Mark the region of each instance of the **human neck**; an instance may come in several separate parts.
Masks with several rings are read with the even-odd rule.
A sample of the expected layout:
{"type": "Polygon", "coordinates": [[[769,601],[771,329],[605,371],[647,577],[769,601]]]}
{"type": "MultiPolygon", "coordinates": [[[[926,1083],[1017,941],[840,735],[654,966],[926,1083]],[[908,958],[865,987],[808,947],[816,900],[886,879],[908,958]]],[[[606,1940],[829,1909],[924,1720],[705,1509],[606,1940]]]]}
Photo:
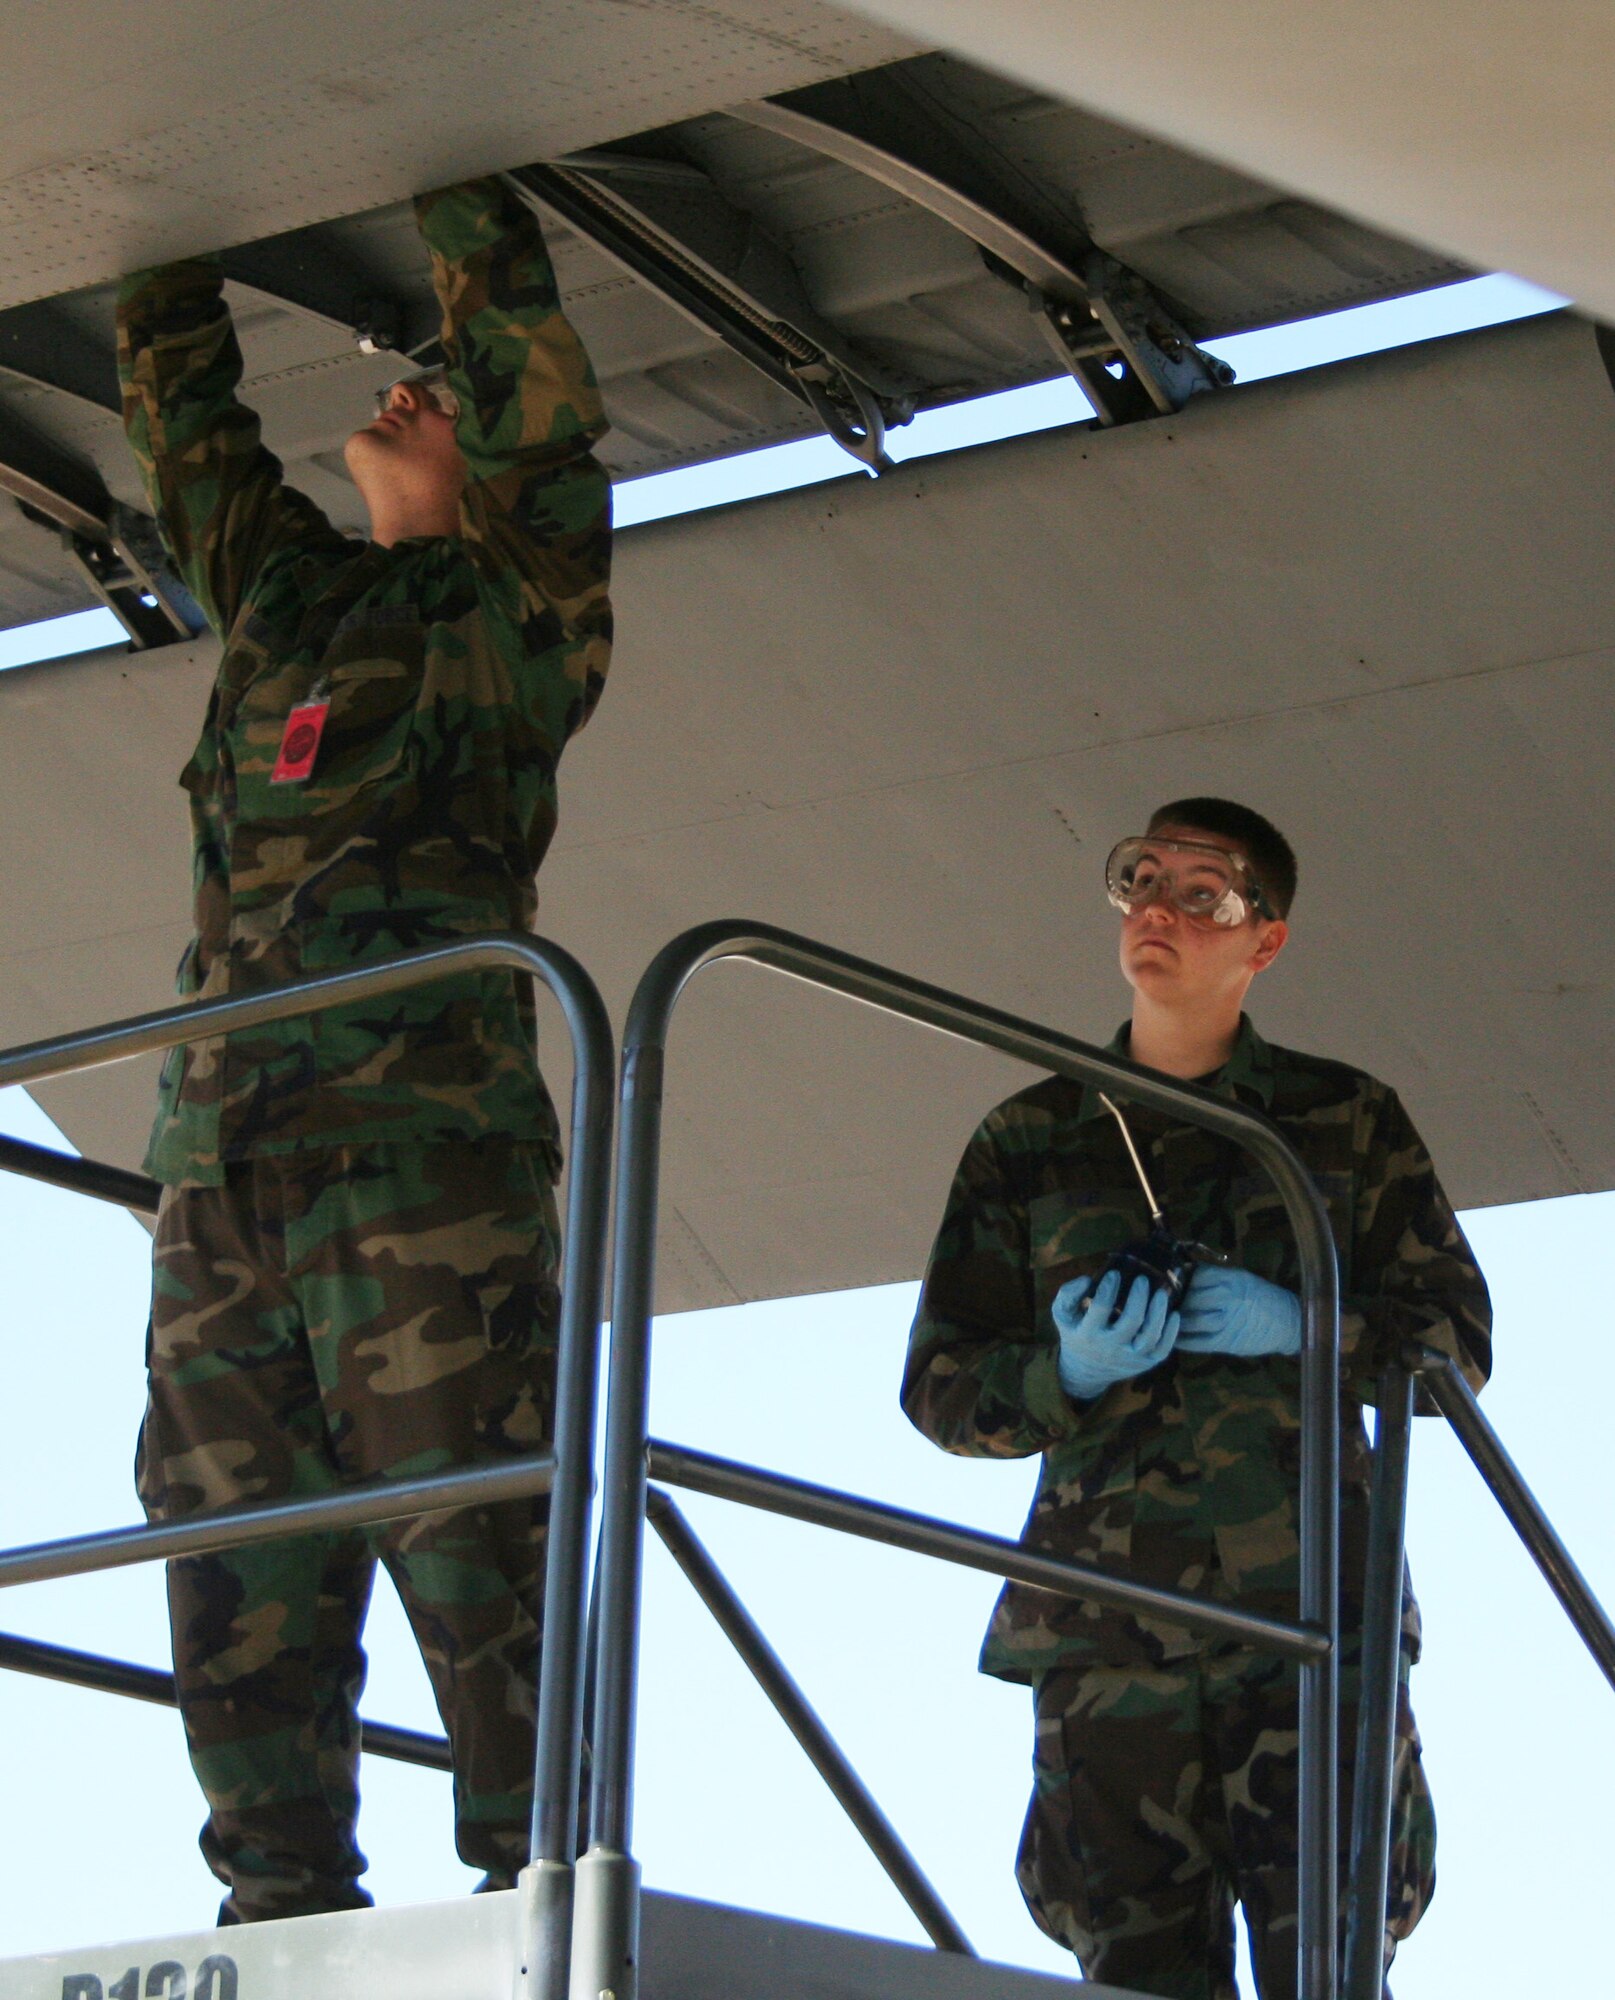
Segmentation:
{"type": "Polygon", "coordinates": [[[1171,1076],[1188,1080],[1208,1075],[1226,1064],[1238,1039],[1241,1015],[1238,997],[1213,1009],[1200,1008],[1191,1013],[1164,1007],[1135,990],[1128,1049],[1131,1060],[1171,1076]]]}
{"type": "Polygon", "coordinates": [[[458,499],[400,494],[376,495],[369,504],[371,526],[370,540],[389,549],[399,541],[410,538],[456,535],[460,528],[458,499]]]}

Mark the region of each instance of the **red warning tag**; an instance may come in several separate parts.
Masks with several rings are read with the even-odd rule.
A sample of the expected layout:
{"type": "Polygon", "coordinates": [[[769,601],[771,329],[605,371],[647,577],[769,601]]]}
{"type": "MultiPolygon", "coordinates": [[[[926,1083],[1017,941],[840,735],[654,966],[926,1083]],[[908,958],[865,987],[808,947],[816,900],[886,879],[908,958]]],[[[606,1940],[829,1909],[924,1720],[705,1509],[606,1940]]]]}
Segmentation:
{"type": "Polygon", "coordinates": [[[303,782],[311,775],[331,702],[327,699],[300,704],[290,711],[270,782],[276,784],[303,782]]]}

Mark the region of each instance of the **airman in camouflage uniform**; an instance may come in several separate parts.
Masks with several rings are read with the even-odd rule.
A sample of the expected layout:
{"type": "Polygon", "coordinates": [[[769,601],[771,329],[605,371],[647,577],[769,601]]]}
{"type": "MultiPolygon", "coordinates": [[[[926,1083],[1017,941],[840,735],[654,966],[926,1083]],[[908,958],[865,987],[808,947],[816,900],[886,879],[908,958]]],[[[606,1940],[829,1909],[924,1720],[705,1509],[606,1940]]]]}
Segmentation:
{"type": "MultiPolygon", "coordinates": [[[[1025,1546],[1279,1617],[1295,1616],[1298,1585],[1299,1360],[1281,1352],[1247,1359],[1174,1347],[1159,1364],[1082,1399],[1062,1388],[1055,1297],[1148,1230],[1149,1211],[1117,1124],[1091,1088],[1053,1077],[999,1104],[971,1138],[953,1183],[912,1332],[902,1401],[911,1420],[941,1448],[968,1456],[1043,1456],[1025,1546]]],[[[1233,1902],[1243,1903],[1262,2000],[1293,2000],[1296,1978],[1297,1671],[1291,1664],[1152,1620],[1011,1583],[1000,1596],[983,1648],[982,1671],[1035,1687],[1034,1787],[1016,1872],[1039,1927],[1078,1955],[1088,1977],[1175,2000],[1235,2000],[1233,1902]]],[[[1487,1291],[1417,1133],[1393,1090],[1354,1068],[1266,1044],[1242,1013],[1226,1060],[1202,1084],[1271,1118],[1310,1168],[1333,1225],[1342,1289],[1342,1830],[1349,1829],[1370,1456],[1362,1416],[1381,1364],[1411,1338],[1453,1354],[1477,1388],[1490,1371],[1487,1291]]],[[[1280,1197],[1262,1170],[1231,1141],[1139,1106],[1125,1117],[1172,1229],[1292,1294],[1300,1287],[1298,1256],[1280,1197]]],[[[1434,1822],[1406,1685],[1420,1646],[1417,1606],[1404,1594],[1402,1677],[1385,1959],[1417,1921],[1434,1883],[1434,1822]]],[[[1129,1054],[1132,1023],[1109,1046],[1129,1054]]]]}
{"type": "MultiPolygon", "coordinates": [[[[348,449],[376,537],[355,542],[290,487],[236,393],[243,366],[213,259],[188,260],[126,279],[117,309],[126,427],[171,556],[225,645],[198,747],[182,777],[192,809],[196,933],[179,970],[182,995],[241,995],[308,971],[353,967],[415,945],[533,924],[536,873],[555,830],[558,757],[597,703],[609,659],[609,485],[591,450],[605,427],[590,362],[566,320],[537,221],[503,182],[490,178],[420,197],[415,206],[444,314],[445,380],[403,383],[348,449]]],[[[139,1489],[153,1519],[539,1449],[552,1435],[557,1298],[558,1123],[537,1067],[530,982],[501,972],[472,974],[174,1051],[165,1067],[147,1168],[163,1182],[139,1489]]],[[[458,1851],[494,1885],[508,1885],[527,1856],[546,1509],[541,1499],[173,1563],[169,1572],[176,1673],[192,1758],[210,1806],[203,1851],[228,1890],[222,1922],[363,1905],[355,1827],[360,1633],[376,1553],[387,1563],[419,1639],[453,1748],[458,1851]]]]}

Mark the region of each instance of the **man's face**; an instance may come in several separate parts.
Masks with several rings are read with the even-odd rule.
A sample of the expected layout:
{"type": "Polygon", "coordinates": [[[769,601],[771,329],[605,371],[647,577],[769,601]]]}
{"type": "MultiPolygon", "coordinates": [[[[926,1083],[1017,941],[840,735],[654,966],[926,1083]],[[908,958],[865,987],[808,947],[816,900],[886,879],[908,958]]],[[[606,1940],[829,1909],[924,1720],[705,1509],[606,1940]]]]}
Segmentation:
{"type": "MultiPolygon", "coordinates": [[[[1225,925],[1180,911],[1166,895],[1158,895],[1122,917],[1119,956],[1123,975],[1136,992],[1177,1008],[1219,1004],[1242,997],[1252,978],[1276,957],[1288,934],[1285,923],[1252,915],[1239,924],[1225,925]]],[[[1194,841],[1243,858],[1244,851],[1236,841],[1189,826],[1163,825],[1153,831],[1159,841],[1194,841]]],[[[1163,848],[1158,856],[1144,855],[1181,882],[1193,882],[1194,858],[1163,848]]],[[[1207,875],[1215,874],[1215,864],[1208,864],[1207,875]]]]}
{"type": "Polygon", "coordinates": [[[350,436],[343,451],[351,475],[374,512],[373,496],[383,490],[407,492],[411,497],[434,496],[456,500],[465,483],[466,467],[456,439],[454,421],[427,391],[408,379],[392,386],[385,410],[350,436]]]}

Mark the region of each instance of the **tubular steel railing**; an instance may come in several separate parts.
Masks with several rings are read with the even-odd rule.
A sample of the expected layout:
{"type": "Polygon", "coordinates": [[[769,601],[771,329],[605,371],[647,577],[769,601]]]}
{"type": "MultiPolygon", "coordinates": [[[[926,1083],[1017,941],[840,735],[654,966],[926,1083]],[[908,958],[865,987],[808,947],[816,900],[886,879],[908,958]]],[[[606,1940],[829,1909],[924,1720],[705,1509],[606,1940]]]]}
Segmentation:
{"type": "Polygon", "coordinates": [[[153,1216],[157,1211],[162,1185],[142,1175],[98,1161],[76,1157],[0,1134],[0,1169],[153,1216]]]}
{"type": "MultiPolygon", "coordinates": [[[[0,1633],[0,1669],[170,1708],[178,1706],[172,1672],[11,1633],[0,1633]]],[[[450,1749],[446,1738],[364,1719],[361,1723],[361,1748],[366,1753],[444,1772],[451,1771],[450,1749]]]]}
{"type": "MultiPolygon", "coordinates": [[[[532,975],[555,995],[569,1030],[575,1060],[559,1345],[556,1432],[553,1451],[300,1500],[221,1510],[151,1527],[134,1527],[0,1552],[0,1586],[273,1538],[311,1528],[353,1527],[427,1511],[517,1498],[548,1490],[551,1496],[530,1866],[523,1876],[522,1989],[536,2000],[564,2000],[567,1978],[581,1755],[593,1446],[609,1196],[612,1113],[612,1032],[599,992],[576,958],[548,940],[512,931],[452,941],[345,971],[314,975],[248,996],[202,1000],[0,1053],[0,1086],[36,1083],[99,1065],[373,997],[455,974],[503,968],[532,975]]],[[[9,1140],[0,1155],[0,1165],[141,1209],[149,1205],[150,1183],[135,1175],[9,1140]]]]}
{"type": "Polygon", "coordinates": [[[1306,1662],[1324,1658],[1331,1648],[1325,1634],[1164,1587],[1135,1582],[1112,1570],[1032,1552],[1018,1542],[745,1464],[651,1439],[646,1460],[650,1475],[691,1491],[722,1498],[1062,1594],[1081,1597],[1306,1662]]]}
{"type": "Polygon", "coordinates": [[[1543,1575],[1576,1630],[1611,1686],[1615,1688],[1615,1628],[1477,1402],[1456,1363],[1443,1353],[1421,1347],[1408,1359],[1543,1575]]]}
{"type": "Polygon", "coordinates": [[[723,922],[700,926],[671,942],[646,969],[633,998],[624,1040],[617,1167],[613,1311],[600,1553],[596,1584],[598,1626],[590,1849],[577,1865],[572,1992],[632,2000],[637,1990],[638,1870],[631,1853],[632,1783],[647,1474],[892,1542],[1076,1595],[1126,1605],[1296,1658],[1301,1678],[1298,1989],[1302,2000],[1336,2000],[1336,1775],[1338,1616],[1338,1288],[1334,1246],[1326,1213],[1305,1167],[1273,1125],[1259,1114],[1050,1030],[771,926],[723,922]],[[649,1441],[649,1359],[665,1049],[673,1008],[694,973],[721,958],[742,958],[935,1029],[1185,1118],[1242,1144],[1267,1168],[1285,1204],[1299,1246],[1303,1298],[1300,1618],[1296,1624],[1264,1619],[1078,1565],[1058,1563],[965,1529],[649,1441]]]}
{"type": "Polygon", "coordinates": [[[1404,1535],[1413,1409],[1413,1380],[1406,1369],[1392,1362],[1380,1372],[1377,1387],[1378,1408],[1365,1571],[1357,1741],[1354,1778],[1344,1991],[1350,2000],[1383,2000],[1386,1892],[1389,1867],[1400,1656],[1400,1633],[1405,1560],[1404,1535]]]}
{"type": "Polygon", "coordinates": [[[1384,1990],[1383,1947],[1399,1680],[1399,1639],[1404,1568],[1404,1536],[1415,1384],[1422,1386],[1453,1430],[1606,1679],[1615,1687],[1615,1627],[1481,1409],[1454,1358],[1431,1348],[1414,1345],[1381,1372],[1366,1568],[1358,1735],[1351,1842],[1349,1917],[1343,1976],[1343,2000],[1380,2000],[1384,1990]]]}
{"type": "MultiPolygon", "coordinates": [[[[968,1956],[969,1942],[671,1499],[648,1478],[1121,1609],[1293,1659],[1301,1671],[1299,2000],[1347,2000],[1381,2000],[1409,1461],[1416,1382],[1446,1418],[1605,1676],[1615,1687],[1615,1628],[1447,1354],[1415,1346],[1381,1372],[1367,1554],[1345,1956],[1337,1968],[1336,1761],[1338,1690],[1338,1292],[1329,1220],[1301,1161],[1266,1118],[1055,1032],[771,926],[710,923],[675,938],[646,969],[630,1007],[622,1064],[613,1327],[600,1564],[586,1624],[591,1471],[609,1187],[611,1030],[592,980],[569,954],[547,941],[511,932],[410,952],[353,972],[319,975],[247,998],[194,1003],[0,1054],[0,1086],[32,1082],[470,970],[507,967],[541,978],[563,1006],[575,1059],[556,1441],[552,1452],[300,1500],[249,1506],[0,1551],[0,1587],[328,1528],[551,1491],[531,1867],[523,1876],[518,1991],[523,2000],[635,2000],[639,1874],[630,1852],[643,1529],[648,1518],[938,1948],[968,1956]],[[1300,1620],[1279,1620],[1035,1552],[1004,1538],[648,1437],[649,1356],[665,1049],[673,1008],[694,973],[720,958],[742,958],[959,1038],[1177,1114],[1245,1145],[1271,1173],[1296,1233],[1303,1277],[1300,1620]],[[575,1866],[587,1632],[596,1683],[590,1851],[575,1866]]],[[[172,1705],[169,1673],[0,1632],[0,1668],[172,1705]]],[[[160,1185],[129,1171],[0,1135],[0,1168],[141,1211],[155,1212],[160,1185]]],[[[404,1728],[364,1722],[364,1750],[447,1771],[448,1743],[404,1728]]]]}

